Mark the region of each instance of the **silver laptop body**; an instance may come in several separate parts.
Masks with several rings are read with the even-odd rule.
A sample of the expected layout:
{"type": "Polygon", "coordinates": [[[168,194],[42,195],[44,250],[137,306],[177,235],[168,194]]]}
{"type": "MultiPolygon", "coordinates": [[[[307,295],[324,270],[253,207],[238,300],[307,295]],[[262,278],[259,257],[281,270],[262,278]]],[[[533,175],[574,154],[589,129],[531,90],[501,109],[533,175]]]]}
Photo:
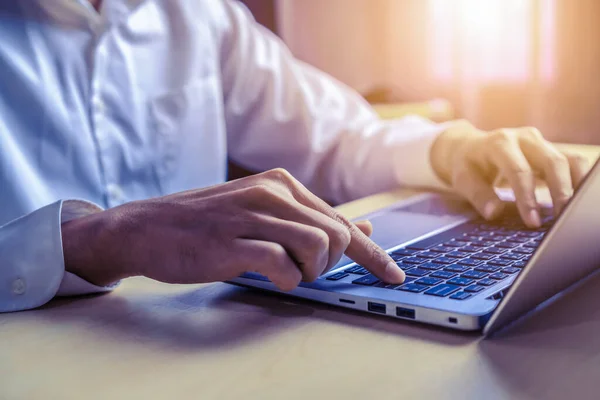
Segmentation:
{"type": "MultiPolygon", "coordinates": [[[[461,330],[482,330],[485,335],[492,334],[594,272],[600,265],[600,215],[597,209],[600,202],[600,168],[597,162],[579,189],[549,230],[537,239],[539,246],[529,255],[525,254],[524,267],[493,284],[461,300],[455,294],[464,291],[465,286],[449,295],[424,294],[429,290],[418,293],[403,291],[400,286],[384,287],[383,283],[364,285],[353,283],[362,276],[344,271],[361,269],[345,257],[329,272],[312,283],[303,283],[291,292],[282,292],[261,275],[248,272],[230,283],[276,292],[361,311],[461,330]],[[342,279],[331,280],[333,274],[342,279]]],[[[442,246],[450,240],[478,228],[476,215],[464,202],[452,197],[426,193],[357,219],[370,219],[374,226],[373,240],[391,254],[400,249],[406,249],[414,245],[420,248],[442,246]]],[[[513,268],[509,265],[497,271],[513,268]]],[[[482,279],[490,279],[491,273],[482,279]]],[[[452,264],[461,264],[461,259],[452,264]]],[[[447,269],[446,264],[440,270],[447,269]]]]}

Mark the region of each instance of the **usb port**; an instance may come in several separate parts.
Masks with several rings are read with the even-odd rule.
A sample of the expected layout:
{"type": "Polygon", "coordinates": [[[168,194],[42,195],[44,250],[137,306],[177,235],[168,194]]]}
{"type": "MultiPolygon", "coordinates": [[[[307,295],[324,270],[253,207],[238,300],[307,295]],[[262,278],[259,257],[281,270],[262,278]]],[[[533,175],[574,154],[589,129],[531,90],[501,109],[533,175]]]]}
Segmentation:
{"type": "Polygon", "coordinates": [[[415,319],[415,310],[413,309],[406,308],[400,307],[396,307],[396,315],[399,317],[410,319],[415,319]]]}
{"type": "Polygon", "coordinates": [[[386,314],[386,306],[385,304],[370,302],[368,302],[368,310],[374,312],[382,314],[386,314]]]}

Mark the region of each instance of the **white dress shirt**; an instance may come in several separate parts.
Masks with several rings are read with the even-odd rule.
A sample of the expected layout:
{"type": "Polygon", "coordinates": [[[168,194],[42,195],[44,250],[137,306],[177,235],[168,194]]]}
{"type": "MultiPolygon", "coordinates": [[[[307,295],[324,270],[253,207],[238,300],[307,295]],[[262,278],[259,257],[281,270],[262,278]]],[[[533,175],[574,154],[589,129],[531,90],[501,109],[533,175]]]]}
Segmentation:
{"type": "Polygon", "coordinates": [[[327,75],[293,58],[278,38],[257,24],[243,7],[229,0],[105,0],[99,13],[85,0],[22,0],[0,2],[0,311],[16,311],[40,306],[57,295],[71,295],[112,289],[97,287],[65,271],[61,240],[61,222],[130,201],[221,183],[226,179],[227,157],[248,168],[260,171],[283,166],[319,196],[340,203],[401,185],[441,186],[428,162],[430,145],[442,127],[417,117],[382,122],[359,95],[327,75]]]}

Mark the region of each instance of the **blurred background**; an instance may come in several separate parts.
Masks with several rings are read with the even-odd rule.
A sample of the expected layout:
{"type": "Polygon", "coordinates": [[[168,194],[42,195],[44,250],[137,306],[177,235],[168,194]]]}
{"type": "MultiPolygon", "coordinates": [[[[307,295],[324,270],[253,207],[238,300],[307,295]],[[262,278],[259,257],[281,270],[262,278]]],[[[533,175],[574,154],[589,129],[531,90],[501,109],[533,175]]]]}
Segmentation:
{"type": "Polygon", "coordinates": [[[372,103],[377,103],[382,115],[393,117],[414,111],[440,120],[465,117],[484,130],[504,126],[536,125],[550,140],[562,142],[600,144],[600,0],[243,0],[258,21],[281,37],[297,57],[325,71],[359,91],[372,103]]]}

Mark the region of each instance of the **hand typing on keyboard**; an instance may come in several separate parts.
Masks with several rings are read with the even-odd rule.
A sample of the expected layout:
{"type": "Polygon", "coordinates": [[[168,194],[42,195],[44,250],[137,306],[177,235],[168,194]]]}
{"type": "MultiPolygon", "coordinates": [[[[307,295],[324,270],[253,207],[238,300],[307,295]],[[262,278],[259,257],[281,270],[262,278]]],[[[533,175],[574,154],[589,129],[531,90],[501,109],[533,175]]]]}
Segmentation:
{"type": "Polygon", "coordinates": [[[537,129],[528,127],[511,129],[502,129],[490,132],[480,131],[467,122],[461,121],[454,124],[438,137],[432,148],[431,155],[431,162],[436,173],[472,204],[485,219],[492,220],[500,216],[504,209],[504,204],[495,193],[493,186],[499,176],[506,179],[513,190],[520,216],[528,227],[535,228],[541,225],[542,221],[535,196],[536,175],[543,177],[548,186],[553,202],[555,213],[559,213],[583,179],[589,168],[587,159],[580,155],[561,152],[543,137],[537,129]]]}
{"type": "Polygon", "coordinates": [[[301,280],[312,281],[335,265],[344,253],[368,269],[379,279],[392,283],[402,283],[405,275],[389,255],[368,238],[372,229],[369,222],[353,224],[313,194],[284,170],[277,169],[260,174],[212,187],[129,203],[63,224],[62,232],[66,268],[93,283],[103,285],[129,276],[140,275],[168,283],[193,283],[229,280],[245,272],[257,272],[266,276],[282,290],[292,290],[301,280]]]}

